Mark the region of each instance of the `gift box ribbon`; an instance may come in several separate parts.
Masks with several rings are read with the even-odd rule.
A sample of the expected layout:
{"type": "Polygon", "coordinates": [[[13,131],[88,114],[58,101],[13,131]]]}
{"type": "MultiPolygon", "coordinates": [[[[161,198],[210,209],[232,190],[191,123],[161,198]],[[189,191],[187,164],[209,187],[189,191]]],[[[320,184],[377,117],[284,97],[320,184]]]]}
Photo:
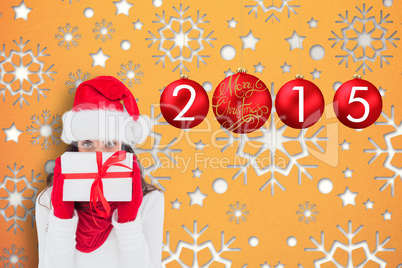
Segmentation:
{"type": "Polygon", "coordinates": [[[119,162],[126,159],[126,151],[122,150],[116,152],[110,157],[102,165],[102,152],[96,150],[96,158],[98,169],[98,173],[89,173],[81,174],[83,173],[64,174],[65,179],[82,179],[83,175],[87,178],[96,178],[92,184],[90,194],[90,208],[94,207],[98,215],[104,218],[108,217],[110,213],[111,209],[109,204],[104,195],[102,178],[132,177],[132,171],[124,172],[119,172],[107,173],[108,168],[113,165],[114,166],[121,166],[133,170],[133,169],[119,162]],[[98,201],[101,201],[103,207],[105,211],[101,211],[96,206],[98,201]]]}

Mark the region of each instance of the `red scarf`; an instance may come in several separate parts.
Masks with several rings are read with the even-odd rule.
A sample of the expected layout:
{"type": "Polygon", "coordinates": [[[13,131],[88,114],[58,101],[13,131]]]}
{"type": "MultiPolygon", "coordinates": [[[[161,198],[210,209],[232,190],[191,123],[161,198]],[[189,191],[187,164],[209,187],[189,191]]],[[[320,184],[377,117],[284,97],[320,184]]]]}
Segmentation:
{"type": "MultiPolygon", "coordinates": [[[[75,202],[75,207],[77,211],[79,217],[78,224],[76,232],[76,249],[82,252],[87,253],[91,252],[95,250],[101,246],[105,241],[109,235],[113,227],[111,220],[113,213],[117,208],[119,202],[109,202],[111,209],[109,216],[106,218],[100,217],[97,213],[93,207],[91,212],[91,210],[89,202],[75,202]]],[[[97,206],[98,210],[102,208],[101,202],[97,202],[97,206]]]]}

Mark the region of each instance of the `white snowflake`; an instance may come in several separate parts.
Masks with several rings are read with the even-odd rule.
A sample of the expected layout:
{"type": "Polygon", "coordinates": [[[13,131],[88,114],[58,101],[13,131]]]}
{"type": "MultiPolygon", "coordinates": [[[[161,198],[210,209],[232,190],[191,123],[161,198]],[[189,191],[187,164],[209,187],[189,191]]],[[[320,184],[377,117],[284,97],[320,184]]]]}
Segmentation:
{"type": "Polygon", "coordinates": [[[0,65],[0,95],[3,95],[3,101],[5,101],[6,90],[12,96],[19,95],[18,99],[12,104],[14,105],[19,101],[21,109],[24,102],[29,105],[29,103],[25,98],[25,96],[32,96],[35,89],[38,92],[37,99],[39,101],[40,94],[46,98],[44,91],[48,91],[51,89],[39,88],[39,86],[45,83],[44,77],[46,76],[52,80],[51,74],[55,74],[57,72],[51,70],[54,65],[49,66],[45,71],[44,67],[46,63],[40,59],[50,56],[49,54],[44,54],[46,47],[42,49],[38,43],[36,56],[31,49],[27,49],[26,46],[29,42],[29,40],[24,43],[21,36],[19,44],[14,39],[13,42],[17,45],[18,50],[11,49],[7,57],[5,48],[5,44],[3,44],[3,49],[0,53],[0,65]]]}
{"type": "Polygon", "coordinates": [[[203,37],[205,29],[201,28],[200,25],[204,23],[209,23],[209,21],[203,21],[206,15],[206,14],[200,17],[200,11],[197,11],[197,19],[195,20],[190,16],[184,18],[184,13],[190,8],[188,7],[182,10],[182,4],[180,4],[180,10],[177,10],[174,6],[173,9],[178,13],[179,17],[171,16],[167,23],[165,17],[165,12],[164,10],[161,17],[157,14],[158,21],[153,21],[153,23],[162,23],[163,25],[158,31],[160,37],[157,37],[149,31],[151,38],[146,38],[146,40],[150,40],[153,42],[147,47],[151,47],[155,43],[159,41],[158,49],[163,52],[163,55],[154,55],[153,57],[160,58],[156,63],[162,62],[164,69],[165,65],[165,58],[167,57],[172,62],[180,61],[173,70],[173,73],[179,66],[181,74],[184,67],[187,72],[189,71],[183,62],[192,62],[195,56],[197,59],[197,68],[199,68],[200,61],[205,64],[204,58],[208,58],[210,56],[198,54],[204,49],[204,41],[212,47],[211,41],[217,39],[209,37],[213,34],[212,30],[207,36],[203,37]],[[189,25],[188,29],[184,33],[183,24],[189,25]],[[188,50],[190,53],[183,51],[184,49],[188,50]],[[178,32],[174,29],[180,28],[178,32]],[[197,36],[195,37],[189,37],[191,36],[197,36]]]}
{"type": "Polygon", "coordinates": [[[69,94],[74,94],[78,86],[83,82],[89,79],[90,78],[90,74],[89,72],[83,73],[81,69],[78,69],[75,73],[71,72],[68,74],[69,80],[65,81],[65,85],[69,88],[69,94]]]}
{"type": "Polygon", "coordinates": [[[96,40],[100,40],[103,42],[112,39],[112,36],[115,31],[112,22],[108,22],[104,19],[100,22],[96,22],[95,24],[95,28],[91,31],[96,34],[95,37],[96,40]]]}
{"type": "Polygon", "coordinates": [[[193,233],[183,224],[182,227],[191,237],[193,239],[192,243],[184,242],[186,241],[179,240],[175,251],[170,249],[170,240],[169,231],[166,232],[166,244],[163,243],[163,251],[169,252],[169,256],[162,260],[162,267],[171,267],[167,265],[171,262],[175,261],[181,265],[181,267],[189,268],[192,267],[209,267],[213,263],[220,263],[225,265],[225,267],[231,267],[232,261],[222,257],[221,254],[225,252],[234,251],[240,251],[240,248],[229,248],[233,241],[237,238],[233,236],[226,244],[224,237],[224,231],[221,232],[221,247],[220,251],[216,250],[211,240],[206,241],[200,244],[199,245],[198,239],[204,232],[209,226],[208,225],[204,226],[202,230],[198,233],[197,223],[196,219],[193,222],[193,233]],[[183,248],[193,251],[193,262],[189,264],[184,263],[180,258],[183,248]],[[203,263],[199,263],[200,261],[197,256],[197,253],[204,250],[206,247],[211,254],[211,258],[203,263]]]}
{"type": "MultiPolygon", "coordinates": [[[[140,155],[143,153],[151,155],[153,160],[153,164],[143,168],[144,173],[144,177],[147,176],[151,179],[151,183],[155,185],[155,184],[164,191],[166,191],[162,184],[160,184],[159,180],[170,180],[170,177],[160,177],[153,175],[158,169],[162,168],[163,164],[158,154],[164,154],[167,158],[167,160],[177,165],[177,161],[171,154],[177,153],[181,153],[182,149],[175,149],[169,148],[177,141],[177,137],[171,140],[164,148],[160,148],[160,144],[162,139],[162,134],[155,132],[154,126],[161,125],[169,125],[169,122],[159,122],[160,119],[163,118],[161,113],[155,117],[155,109],[153,105],[151,105],[151,114],[150,118],[151,130],[149,136],[152,140],[152,145],[150,149],[144,148],[135,147],[135,153],[140,155]]],[[[166,162],[163,163],[166,165],[166,162]]]]}
{"type": "Polygon", "coordinates": [[[81,34],[78,33],[78,27],[76,26],[72,27],[70,23],[66,23],[65,27],[59,26],[58,28],[58,32],[59,33],[55,34],[55,39],[59,40],[58,41],[58,46],[60,47],[64,46],[67,50],[70,50],[72,46],[77,48],[78,44],[78,40],[81,39],[81,34]]]}
{"type": "Polygon", "coordinates": [[[9,165],[7,167],[13,175],[12,177],[5,175],[3,181],[0,185],[1,192],[0,196],[0,200],[7,204],[0,208],[0,214],[6,222],[11,221],[13,222],[7,230],[14,229],[14,233],[16,234],[18,228],[24,231],[18,222],[21,221],[26,222],[30,214],[32,227],[34,226],[34,216],[35,202],[38,192],[38,188],[33,185],[38,182],[43,182],[43,180],[38,180],[38,178],[41,174],[34,175],[34,170],[31,171],[31,178],[29,179],[24,175],[18,175],[24,166],[17,168],[17,164],[15,162],[13,170],[9,165]],[[18,207],[22,209],[23,213],[18,209],[18,207]]]}
{"type": "Polygon", "coordinates": [[[338,268],[354,267],[358,268],[363,267],[370,261],[379,264],[379,267],[382,268],[386,267],[387,262],[375,255],[379,252],[388,251],[395,251],[395,248],[384,248],[385,244],[391,239],[389,236],[380,243],[379,240],[379,231],[376,232],[376,240],[375,247],[371,252],[369,248],[369,244],[366,240],[355,243],[353,243],[353,239],[360,231],[364,227],[361,225],[354,231],[352,231],[352,221],[348,220],[348,232],[338,225],[337,227],[347,239],[348,243],[345,244],[337,240],[333,242],[329,251],[325,251],[324,240],[324,232],[321,232],[321,243],[317,242],[312,236],[310,239],[316,246],[316,248],[305,248],[305,251],[316,251],[321,252],[326,256],[321,258],[314,261],[314,267],[321,267],[325,263],[331,262],[338,268]],[[346,251],[348,256],[347,265],[344,266],[339,262],[335,259],[338,251],[346,251]],[[365,258],[361,263],[353,263],[353,253],[356,252],[355,255],[360,253],[359,248],[363,250],[365,258]]]}
{"type": "Polygon", "coordinates": [[[301,222],[303,221],[307,224],[309,224],[311,222],[316,220],[316,218],[315,216],[319,214],[319,211],[315,208],[318,207],[314,204],[310,204],[310,202],[306,201],[304,205],[303,204],[299,204],[299,210],[296,211],[296,213],[299,217],[299,221],[301,222]]]}
{"type": "Polygon", "coordinates": [[[276,16],[281,13],[287,8],[288,12],[288,19],[290,16],[291,12],[295,14],[297,14],[295,8],[300,8],[300,5],[291,5],[287,2],[291,2],[293,0],[281,0],[281,5],[277,6],[273,4],[273,1],[267,0],[268,1],[260,0],[255,0],[253,1],[257,3],[253,5],[246,5],[245,7],[250,9],[251,10],[247,13],[250,14],[253,12],[255,13],[255,18],[257,18],[257,13],[260,7],[264,13],[270,13],[270,14],[265,21],[266,22],[270,20],[272,20],[272,24],[274,21],[274,19],[280,22],[279,18],[276,16]],[[264,5],[264,2],[268,2],[267,6],[264,5]]]}
{"type": "Polygon", "coordinates": [[[31,122],[37,126],[29,126],[26,130],[30,135],[37,134],[37,135],[31,138],[31,144],[37,146],[43,137],[43,142],[41,145],[44,150],[48,150],[50,145],[49,140],[53,140],[53,144],[59,145],[60,141],[61,127],[62,129],[61,122],[61,118],[59,115],[53,116],[52,120],[49,122],[50,115],[49,111],[46,110],[41,114],[42,120],[40,120],[40,117],[34,115],[30,117],[31,122]],[[54,136],[57,132],[60,136],[54,136]]]}
{"type": "Polygon", "coordinates": [[[376,149],[364,149],[363,151],[366,153],[376,153],[368,162],[370,165],[376,158],[382,154],[388,154],[384,161],[383,166],[395,174],[389,177],[375,177],[375,180],[384,180],[386,181],[379,190],[381,191],[385,190],[389,185],[391,188],[391,196],[394,196],[395,188],[395,179],[399,176],[402,182],[402,168],[398,167],[391,163],[396,153],[402,153],[402,148],[394,148],[392,143],[392,139],[402,135],[402,120],[398,126],[395,120],[394,111],[394,107],[392,104],[391,109],[391,116],[389,117],[386,113],[382,112],[382,116],[387,120],[384,122],[375,122],[375,125],[387,125],[392,126],[395,130],[391,132],[387,133],[383,136],[386,147],[387,148],[383,149],[373,141],[373,139],[369,137],[368,139],[375,148],[376,149]]]}
{"type": "MultiPolygon", "coordinates": [[[[245,160],[239,164],[231,165],[227,165],[228,168],[238,169],[237,173],[232,176],[234,180],[244,172],[244,184],[247,185],[247,169],[251,166],[258,177],[270,172],[270,178],[261,186],[260,191],[264,190],[266,186],[271,185],[271,195],[274,195],[274,189],[276,185],[285,192],[285,187],[281,185],[277,178],[275,177],[275,173],[279,173],[285,176],[289,176],[290,172],[294,166],[298,168],[298,183],[301,184],[302,174],[305,174],[310,180],[313,179],[312,175],[305,169],[310,168],[317,168],[317,165],[302,165],[297,161],[310,155],[306,142],[312,142],[322,153],[325,150],[317,143],[320,141],[328,141],[329,137],[317,137],[325,127],[321,126],[310,138],[306,136],[307,129],[301,129],[297,137],[290,137],[283,134],[288,126],[284,125],[277,129],[275,123],[275,108],[273,104],[272,107],[270,128],[268,129],[263,126],[258,130],[263,135],[250,137],[246,134],[235,136],[225,128],[221,127],[228,137],[216,137],[217,141],[224,141],[228,143],[220,150],[223,152],[235,142],[239,143],[237,150],[236,155],[245,160]],[[292,154],[286,150],[284,145],[289,142],[298,142],[302,151],[298,153],[292,154]],[[283,168],[276,163],[276,151],[283,153],[289,160],[285,168],[283,168]],[[253,144],[262,143],[258,151],[254,154],[246,153],[245,148],[249,141],[253,144]],[[269,164],[261,167],[259,161],[258,157],[262,156],[267,153],[270,159],[269,164]]],[[[271,95],[274,103],[274,82],[271,85],[271,95]]]]}
{"type": "Polygon", "coordinates": [[[131,87],[135,84],[140,84],[140,77],[142,77],[144,73],[140,70],[141,66],[140,64],[135,64],[131,61],[129,61],[128,64],[121,64],[120,68],[122,69],[117,74],[121,81],[127,85],[127,86],[131,87]]]}
{"type": "Polygon", "coordinates": [[[395,31],[387,36],[388,30],[382,26],[386,23],[392,23],[393,21],[386,20],[389,16],[389,13],[383,18],[383,10],[380,11],[380,17],[377,22],[375,16],[367,17],[367,15],[373,7],[370,7],[367,11],[364,3],[362,11],[359,7],[356,7],[362,17],[354,16],[349,22],[348,11],[346,11],[346,16],[339,15],[342,20],[340,21],[336,21],[336,23],[344,23],[348,25],[341,29],[342,34],[340,38],[333,30],[332,34],[336,37],[328,39],[334,41],[333,48],[336,44],[341,43],[341,49],[347,53],[346,55],[337,55],[336,57],[341,59],[340,63],[345,62],[346,67],[348,67],[349,57],[353,59],[353,62],[361,62],[361,65],[355,70],[358,71],[363,68],[363,74],[365,74],[366,68],[371,71],[372,71],[367,62],[374,62],[378,57],[380,60],[380,67],[383,68],[383,62],[389,64],[387,58],[394,57],[391,55],[385,55],[384,53],[387,49],[387,41],[391,43],[394,47],[397,47],[394,41],[400,39],[394,37],[397,31],[395,31]]]}
{"type": "Polygon", "coordinates": [[[28,259],[28,258],[25,254],[24,256],[25,250],[24,248],[19,248],[14,244],[12,244],[11,247],[7,248],[7,247],[3,248],[2,251],[3,255],[1,257],[0,255],[0,260],[3,264],[2,268],[21,268],[25,267],[25,263],[28,259]]]}
{"type": "Polygon", "coordinates": [[[242,221],[246,221],[246,217],[249,213],[248,209],[247,211],[246,208],[247,207],[245,204],[241,204],[241,206],[239,201],[238,201],[234,204],[236,205],[231,204],[229,205],[230,209],[225,213],[230,216],[229,219],[229,221],[233,221],[237,224],[238,224],[242,221]]]}

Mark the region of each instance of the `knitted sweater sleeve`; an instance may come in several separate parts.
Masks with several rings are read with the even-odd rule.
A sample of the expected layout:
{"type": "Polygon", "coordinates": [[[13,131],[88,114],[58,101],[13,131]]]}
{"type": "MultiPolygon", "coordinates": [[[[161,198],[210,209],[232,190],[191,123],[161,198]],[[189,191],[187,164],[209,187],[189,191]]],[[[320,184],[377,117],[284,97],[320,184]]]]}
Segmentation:
{"type": "Polygon", "coordinates": [[[75,210],[72,219],[60,219],[54,216],[53,210],[50,206],[50,198],[51,188],[48,188],[36,199],[36,219],[39,248],[39,268],[48,268],[52,267],[65,268],[75,268],[74,259],[75,247],[76,243],[75,238],[76,229],[78,224],[78,216],[75,210]]]}
{"type": "Polygon", "coordinates": [[[149,196],[147,201],[144,205],[142,212],[138,214],[135,220],[127,223],[118,223],[117,220],[118,215],[116,210],[112,218],[112,223],[115,229],[119,247],[120,268],[127,268],[141,267],[146,268],[161,268],[162,249],[164,214],[164,194],[157,190],[155,190],[148,194],[149,196]]]}

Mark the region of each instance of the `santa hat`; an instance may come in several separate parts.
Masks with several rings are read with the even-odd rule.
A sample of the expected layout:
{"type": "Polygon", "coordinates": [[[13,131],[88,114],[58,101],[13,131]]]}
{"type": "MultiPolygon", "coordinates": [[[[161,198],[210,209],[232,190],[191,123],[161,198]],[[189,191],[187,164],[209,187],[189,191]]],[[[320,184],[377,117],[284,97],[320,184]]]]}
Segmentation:
{"type": "Polygon", "coordinates": [[[81,83],[77,88],[73,105],[72,110],[64,113],[62,117],[63,125],[63,130],[61,138],[67,145],[74,141],[91,140],[91,139],[105,141],[115,140],[132,146],[137,143],[142,143],[147,137],[150,131],[150,121],[148,117],[140,115],[136,101],[134,97],[128,88],[124,84],[114,77],[110,76],[100,76],[81,83]],[[123,100],[124,106],[121,103],[123,100]]]}

